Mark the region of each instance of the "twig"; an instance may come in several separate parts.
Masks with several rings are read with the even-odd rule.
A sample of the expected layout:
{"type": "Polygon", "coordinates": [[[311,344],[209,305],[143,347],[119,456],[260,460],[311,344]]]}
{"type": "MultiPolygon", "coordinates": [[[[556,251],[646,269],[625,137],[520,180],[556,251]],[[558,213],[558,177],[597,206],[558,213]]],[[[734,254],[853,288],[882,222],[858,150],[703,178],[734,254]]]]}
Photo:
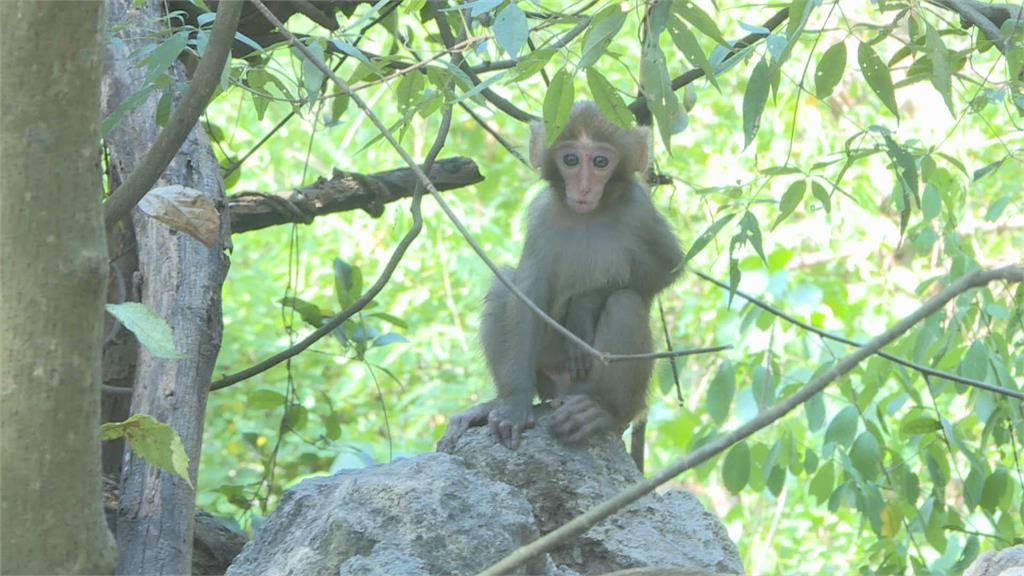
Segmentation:
{"type": "Polygon", "coordinates": [[[129,214],[130,210],[145,196],[169,165],[208,104],[219,81],[229,56],[243,4],[241,0],[224,1],[219,4],[217,16],[204,54],[180,103],[173,111],[164,130],[160,133],[149,150],[129,176],[108,198],[104,204],[104,221],[108,230],[129,214]]]}
{"type": "Polygon", "coordinates": [[[778,420],[792,410],[826,388],[830,383],[847,373],[863,360],[908,331],[919,322],[941,308],[951,300],[969,289],[979,287],[996,280],[1024,282],[1024,267],[1015,266],[989,270],[978,270],[955,281],[908,316],[848,355],[823,374],[813,379],[796,392],[734,430],[711,441],[662,470],[624,490],[553,531],[527,545],[516,550],[477,576],[493,576],[509,573],[535,556],[548,551],[572,537],[578,535],[683,472],[699,465],[778,420]]]}
{"type": "MultiPolygon", "coordinates": [[[[879,350],[876,354],[881,357],[914,370],[922,374],[933,376],[1003,395],[1020,399],[1024,399],[1024,392],[1018,391],[925,366],[892,354],[879,350]]],[[[862,347],[862,343],[820,329],[793,317],[781,310],[749,294],[737,289],[734,293],[756,306],[790,323],[824,338],[855,347],[862,347]]],[[[689,271],[706,281],[726,290],[731,290],[727,284],[690,267],[689,271]]]]}

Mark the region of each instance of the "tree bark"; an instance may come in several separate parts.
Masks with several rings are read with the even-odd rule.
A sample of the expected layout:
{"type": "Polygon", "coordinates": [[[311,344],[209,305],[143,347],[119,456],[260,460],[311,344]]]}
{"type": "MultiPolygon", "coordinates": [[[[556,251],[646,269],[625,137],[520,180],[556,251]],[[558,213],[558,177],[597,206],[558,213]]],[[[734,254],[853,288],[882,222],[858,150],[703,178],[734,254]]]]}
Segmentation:
{"type": "MultiPolygon", "coordinates": [[[[286,223],[310,223],[316,216],[360,208],[376,218],[382,214],[384,204],[412,195],[418,179],[410,168],[401,168],[372,174],[344,172],[336,169],[330,179],[320,177],[314,184],[280,195],[255,192],[243,192],[227,197],[233,233],[240,233],[286,223]]],[[[428,175],[438,190],[448,190],[471,185],[484,180],[475,162],[467,157],[454,157],[437,161],[431,168],[428,175]]]]}
{"type": "MultiPolygon", "coordinates": [[[[220,289],[227,270],[228,219],[218,165],[204,132],[194,128],[157,185],[180,184],[200,191],[209,196],[221,215],[220,242],[212,248],[135,210],[129,223],[137,241],[138,271],[123,271],[148,307],[167,320],[174,332],[176,350],[186,357],[180,360],[159,359],[140,348],[135,373],[131,412],[148,414],[172,426],[179,433],[189,458],[191,483],[196,484],[208,387],[222,334],[220,289]]],[[[130,452],[125,455],[117,526],[119,574],[186,574],[190,572],[195,492],[182,478],[152,467],[130,452]]],[[[120,41],[107,45],[103,102],[106,113],[144,85],[145,68],[130,59],[162,17],[162,2],[152,0],[140,8],[133,8],[133,0],[107,0],[107,17],[120,41]]],[[[110,152],[109,177],[114,188],[130,174],[160,131],[156,123],[157,94],[125,116],[106,138],[110,152]]],[[[171,71],[178,81],[185,79],[180,63],[171,71]]]]}
{"type": "Polygon", "coordinates": [[[92,2],[55,3],[7,0],[0,3],[0,207],[0,364],[4,367],[0,383],[0,565],[5,574],[110,574],[114,565],[114,547],[102,512],[100,462],[100,366],[105,292],[108,268],[101,212],[102,190],[99,167],[99,100],[102,3],[92,2]]]}

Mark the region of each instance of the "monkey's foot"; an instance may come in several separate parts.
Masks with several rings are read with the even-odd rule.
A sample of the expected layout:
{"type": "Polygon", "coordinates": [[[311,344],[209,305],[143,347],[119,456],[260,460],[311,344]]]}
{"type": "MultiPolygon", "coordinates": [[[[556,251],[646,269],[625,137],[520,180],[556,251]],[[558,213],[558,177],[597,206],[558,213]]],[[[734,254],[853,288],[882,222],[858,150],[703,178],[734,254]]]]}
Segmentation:
{"type": "Polygon", "coordinates": [[[552,404],[556,409],[552,416],[551,427],[555,435],[568,442],[577,442],[597,432],[612,429],[617,422],[608,411],[584,394],[574,394],[555,400],[552,404]]]}
{"type": "Polygon", "coordinates": [[[445,432],[437,444],[436,451],[448,453],[453,453],[460,438],[470,427],[482,426],[487,423],[489,415],[496,401],[490,401],[473,406],[451,417],[445,432]]]}

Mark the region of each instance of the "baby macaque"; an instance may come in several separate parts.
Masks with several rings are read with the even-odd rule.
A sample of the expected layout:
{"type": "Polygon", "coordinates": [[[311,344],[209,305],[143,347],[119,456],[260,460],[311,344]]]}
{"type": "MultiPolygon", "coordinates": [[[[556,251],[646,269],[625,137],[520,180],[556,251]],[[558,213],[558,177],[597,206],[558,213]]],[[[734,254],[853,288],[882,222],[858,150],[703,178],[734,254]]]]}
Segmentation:
{"type": "MultiPolygon", "coordinates": [[[[649,316],[652,299],[680,273],[682,255],[679,244],[666,219],[655,209],[646,186],[637,178],[648,166],[648,132],[645,128],[623,129],[609,122],[592,102],[576,103],[564,130],[548,149],[543,125],[533,125],[529,157],[550,186],[529,207],[527,236],[518,267],[503,273],[542,310],[596,349],[606,353],[636,354],[652,352],[649,316]]],[[[523,430],[534,425],[533,397],[553,401],[552,431],[571,443],[603,430],[622,431],[644,409],[653,360],[631,360],[608,363],[594,362],[592,357],[546,325],[498,280],[494,279],[486,298],[481,327],[482,346],[497,390],[497,398],[452,417],[437,449],[450,452],[468,427],[486,423],[503,446],[516,450],[523,430]]]]}

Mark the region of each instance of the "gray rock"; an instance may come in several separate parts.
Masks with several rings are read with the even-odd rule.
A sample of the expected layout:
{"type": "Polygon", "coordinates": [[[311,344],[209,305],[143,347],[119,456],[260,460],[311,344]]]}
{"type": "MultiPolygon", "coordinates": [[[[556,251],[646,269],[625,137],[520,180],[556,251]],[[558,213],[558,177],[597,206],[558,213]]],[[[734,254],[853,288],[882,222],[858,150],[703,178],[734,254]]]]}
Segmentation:
{"type": "MultiPolygon", "coordinates": [[[[577,445],[565,445],[548,434],[546,418],[541,416],[536,427],[527,431],[517,452],[504,451],[483,428],[469,430],[461,439],[455,451],[471,469],[477,470],[494,480],[509,484],[520,490],[532,506],[540,532],[544,535],[643,478],[617,435],[606,434],[593,437],[577,445]]],[[[671,567],[699,574],[743,574],[743,569],[737,549],[719,520],[705,509],[691,492],[669,490],[644,497],[567,544],[553,550],[550,555],[556,565],[565,566],[583,574],[598,574],[639,567],[671,567]]]]}
{"type": "Polygon", "coordinates": [[[988,552],[979,556],[965,572],[963,576],[1024,576],[1024,545],[1018,545],[999,551],[988,552]]]}
{"type": "MultiPolygon", "coordinates": [[[[228,570],[227,575],[337,575],[380,576],[398,574],[413,576],[474,574],[641,478],[618,437],[609,434],[578,445],[565,445],[548,435],[543,417],[537,427],[526,432],[522,446],[514,453],[497,444],[484,429],[470,429],[459,442],[455,455],[431,454],[308,480],[289,490],[255,539],[249,543],[228,570]]],[[[518,573],[571,576],[646,567],[664,568],[666,574],[720,575],[744,573],[738,554],[720,522],[688,492],[674,490],[647,496],[589,530],[581,536],[522,567],[518,573]]]]}
{"type": "MultiPolygon", "coordinates": [[[[247,545],[226,572],[231,576],[258,574],[266,576],[300,575],[305,576],[473,574],[538,536],[528,502],[509,485],[493,482],[463,467],[456,458],[445,454],[428,454],[383,465],[305,480],[287,492],[256,538],[247,545]]],[[[521,573],[544,571],[541,560],[521,573]]]]}

